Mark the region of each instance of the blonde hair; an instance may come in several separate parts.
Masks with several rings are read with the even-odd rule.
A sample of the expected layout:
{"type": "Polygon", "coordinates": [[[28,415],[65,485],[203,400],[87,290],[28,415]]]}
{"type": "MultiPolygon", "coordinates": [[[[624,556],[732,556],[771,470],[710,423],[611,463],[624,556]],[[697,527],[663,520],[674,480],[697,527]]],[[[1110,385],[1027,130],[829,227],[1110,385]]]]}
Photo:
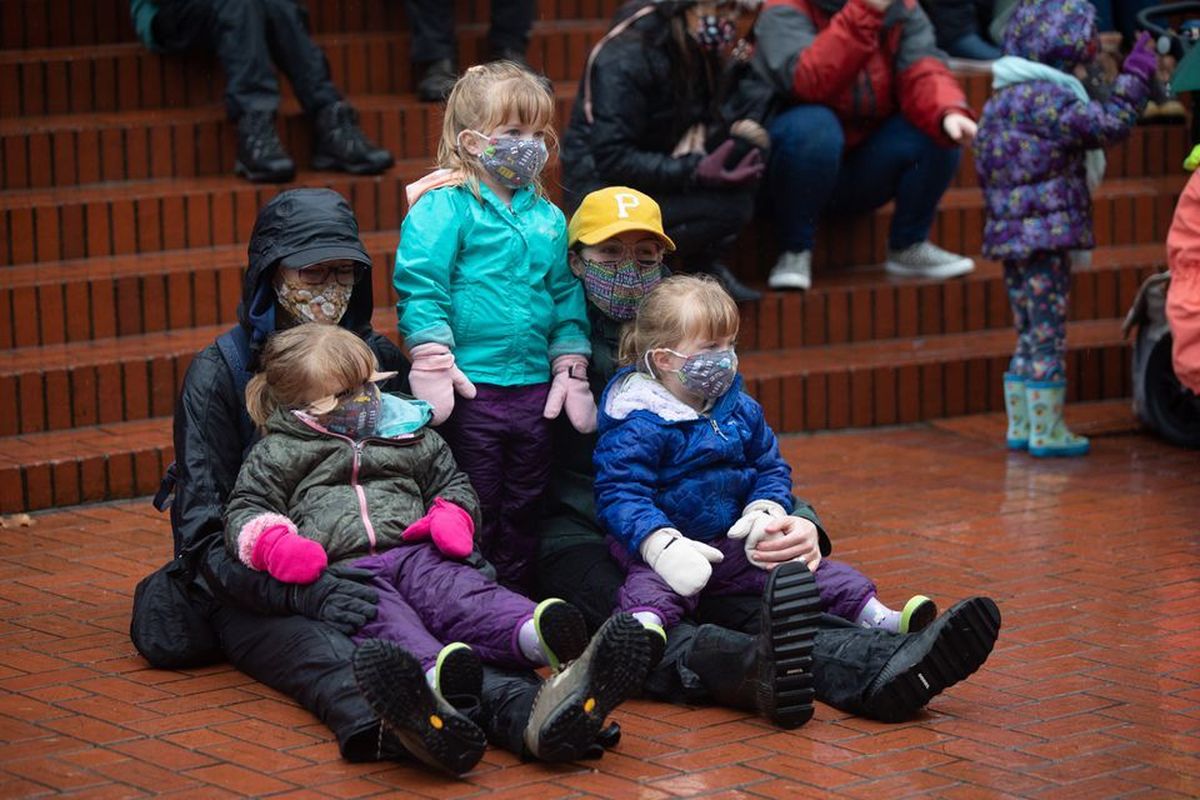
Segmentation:
{"type": "Polygon", "coordinates": [[[267,341],[260,356],[260,371],[251,378],[246,389],[247,412],[256,425],[262,427],[275,410],[282,407],[288,409],[303,408],[326,393],[331,394],[359,386],[368,381],[377,368],[377,361],[371,348],[354,333],[335,325],[314,323],[306,323],[274,334],[267,341]]]}
{"type": "Polygon", "coordinates": [[[645,370],[644,356],[651,351],[662,348],[673,348],[688,338],[714,339],[736,336],[740,326],[740,319],[736,305],[728,293],[714,280],[708,276],[674,275],[660,282],[641,302],[635,320],[625,326],[620,337],[618,360],[621,366],[637,363],[640,369],[645,370]]]}
{"type": "MultiPolygon", "coordinates": [[[[475,195],[479,198],[479,183],[485,172],[478,158],[464,152],[459,143],[459,136],[464,131],[471,130],[486,134],[513,116],[517,117],[521,124],[545,129],[547,147],[552,150],[556,147],[557,137],[554,129],[555,99],[547,81],[513,61],[496,61],[471,67],[457,80],[447,100],[437,158],[439,167],[462,172],[475,195]]],[[[540,178],[534,181],[535,191],[545,195],[540,178]]]]}

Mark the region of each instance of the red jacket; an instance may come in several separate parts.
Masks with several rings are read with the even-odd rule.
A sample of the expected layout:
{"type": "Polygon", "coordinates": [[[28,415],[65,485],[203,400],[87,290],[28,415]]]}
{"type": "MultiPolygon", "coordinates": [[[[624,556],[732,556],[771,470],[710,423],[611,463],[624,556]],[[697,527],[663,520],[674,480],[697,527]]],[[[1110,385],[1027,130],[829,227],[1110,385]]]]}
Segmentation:
{"type": "Polygon", "coordinates": [[[948,146],[954,143],[942,131],[942,118],[952,110],[975,118],[960,87],[936,47],[934,28],[915,0],[896,0],[884,13],[874,9],[862,0],[768,0],[756,26],[757,54],[781,93],[787,92],[794,103],[819,103],[830,107],[842,121],[848,148],[862,142],[876,127],[899,111],[920,130],[948,146]]]}

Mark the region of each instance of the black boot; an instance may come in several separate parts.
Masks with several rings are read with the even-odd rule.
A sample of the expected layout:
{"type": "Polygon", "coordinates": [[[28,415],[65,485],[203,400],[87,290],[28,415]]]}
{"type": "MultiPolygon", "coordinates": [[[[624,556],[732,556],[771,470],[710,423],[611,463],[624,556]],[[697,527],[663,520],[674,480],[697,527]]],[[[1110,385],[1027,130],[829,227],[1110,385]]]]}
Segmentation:
{"type": "Polygon", "coordinates": [[[525,52],[514,48],[502,47],[491,50],[490,57],[492,61],[504,60],[513,62],[528,69],[530,66],[526,58],[525,52]]]}
{"type": "Polygon", "coordinates": [[[724,706],[756,711],[776,725],[786,729],[796,728],[808,721],[813,713],[812,645],[820,615],[818,594],[812,574],[801,562],[790,562],[772,570],[762,601],[760,634],[756,637],[712,625],[699,626],[684,665],[696,674],[718,703],[724,706]]]}
{"type": "Polygon", "coordinates": [[[328,104],[317,112],[314,121],[316,145],[313,166],[319,170],[337,170],[360,175],[378,174],[392,166],[394,160],[390,152],[370,142],[359,128],[357,112],[346,102],[339,101],[328,104]]]}
{"type": "Polygon", "coordinates": [[[719,262],[713,262],[700,268],[698,272],[709,275],[716,279],[737,303],[753,302],[761,299],[762,293],[747,286],[740,281],[727,266],[719,262]]]}
{"type": "Polygon", "coordinates": [[[886,663],[863,698],[864,714],[885,722],[899,722],[910,718],[934,696],[977,671],[987,659],[998,636],[1001,625],[1000,610],[990,598],[974,597],[956,604],[920,633],[909,635],[886,663]]]}
{"type": "Polygon", "coordinates": [[[237,120],[238,147],[235,165],[235,173],[253,182],[284,182],[292,180],[295,173],[295,164],[282,145],[275,126],[275,116],[273,112],[263,111],[247,111],[237,120]]]}
{"type": "Polygon", "coordinates": [[[422,76],[418,82],[417,91],[419,99],[428,102],[442,102],[448,97],[457,80],[457,71],[453,61],[447,58],[433,61],[426,64],[422,76]]]}

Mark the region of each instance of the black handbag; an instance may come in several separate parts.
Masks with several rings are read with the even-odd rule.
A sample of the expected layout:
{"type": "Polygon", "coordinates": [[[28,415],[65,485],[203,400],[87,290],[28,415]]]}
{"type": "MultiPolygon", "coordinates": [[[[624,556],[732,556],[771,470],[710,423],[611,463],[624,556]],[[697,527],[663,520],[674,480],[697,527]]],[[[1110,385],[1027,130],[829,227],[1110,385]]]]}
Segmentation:
{"type": "Polygon", "coordinates": [[[186,551],[141,580],[135,589],[130,627],[130,637],[136,649],[154,667],[164,669],[179,669],[203,666],[221,661],[223,657],[218,636],[210,620],[210,611],[214,601],[195,582],[195,572],[190,554],[186,551]]]}

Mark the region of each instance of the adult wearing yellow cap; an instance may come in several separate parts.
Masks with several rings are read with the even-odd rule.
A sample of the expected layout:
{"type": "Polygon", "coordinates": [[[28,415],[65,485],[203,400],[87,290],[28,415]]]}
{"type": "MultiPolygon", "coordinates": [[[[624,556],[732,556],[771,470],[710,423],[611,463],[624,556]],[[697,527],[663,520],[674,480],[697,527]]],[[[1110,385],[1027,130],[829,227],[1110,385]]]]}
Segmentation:
{"type": "MultiPolygon", "coordinates": [[[[843,710],[886,721],[907,719],[939,692],[975,671],[985,661],[998,631],[986,612],[995,607],[985,598],[972,598],[951,608],[922,633],[901,635],[850,626],[820,627],[811,638],[811,675],[791,673],[797,642],[790,642],[787,654],[777,652],[767,627],[760,624],[777,603],[770,586],[764,595],[712,598],[702,603],[695,616],[668,630],[664,654],[643,687],[650,696],[671,702],[718,704],[753,710],[782,727],[799,726],[811,716],[813,696],[843,710]],[[935,657],[947,670],[924,670],[936,679],[923,684],[913,676],[935,657]]],[[[616,369],[615,356],[622,324],[635,315],[642,298],[663,276],[662,256],[676,244],[664,230],[658,204],[646,194],[627,187],[609,187],[584,196],[568,227],[571,269],[584,280],[592,340],[588,382],[597,399],[616,369]]],[[[539,527],[538,577],[540,594],[565,598],[583,612],[593,630],[610,616],[626,574],[612,559],[594,508],[592,455],[596,444],[595,434],[580,434],[560,419],[555,429],[552,477],[539,527]]],[[[785,535],[773,542],[759,545],[757,558],[764,562],[786,563],[808,548],[815,532],[824,554],[832,549],[814,509],[798,498],[785,535]]]]}

